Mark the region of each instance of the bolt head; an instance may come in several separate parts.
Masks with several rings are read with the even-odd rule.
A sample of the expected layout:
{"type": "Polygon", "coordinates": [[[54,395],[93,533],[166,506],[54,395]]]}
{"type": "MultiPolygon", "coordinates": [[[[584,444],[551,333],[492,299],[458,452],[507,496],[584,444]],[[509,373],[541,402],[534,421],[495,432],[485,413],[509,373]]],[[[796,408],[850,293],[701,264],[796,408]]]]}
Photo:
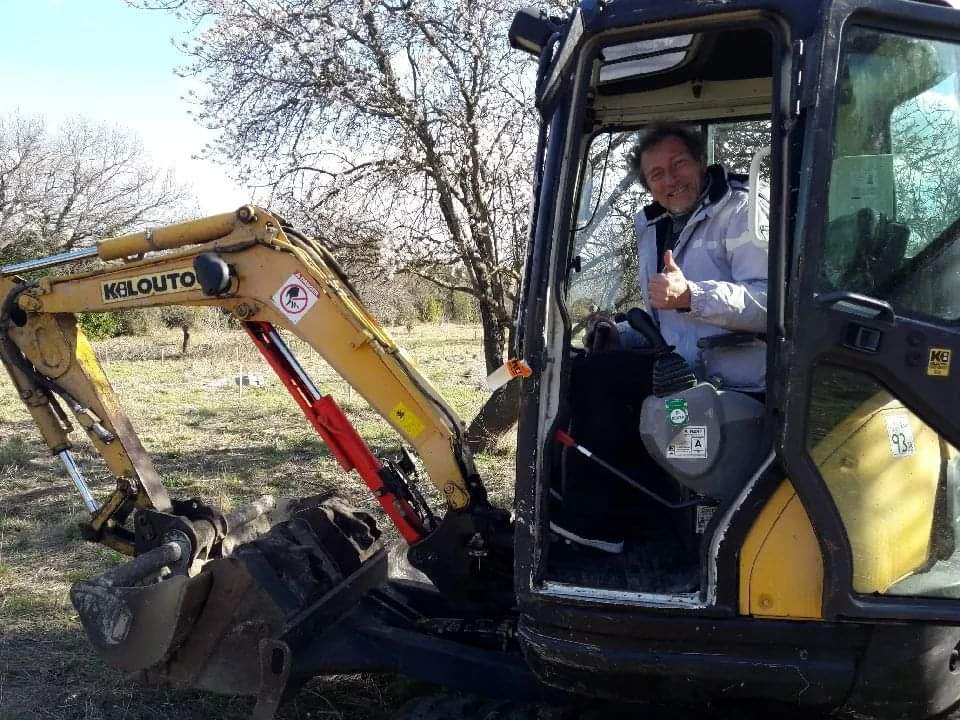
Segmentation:
{"type": "Polygon", "coordinates": [[[244,223],[250,223],[255,222],[257,218],[253,207],[249,205],[244,205],[237,210],[237,218],[244,223]]]}

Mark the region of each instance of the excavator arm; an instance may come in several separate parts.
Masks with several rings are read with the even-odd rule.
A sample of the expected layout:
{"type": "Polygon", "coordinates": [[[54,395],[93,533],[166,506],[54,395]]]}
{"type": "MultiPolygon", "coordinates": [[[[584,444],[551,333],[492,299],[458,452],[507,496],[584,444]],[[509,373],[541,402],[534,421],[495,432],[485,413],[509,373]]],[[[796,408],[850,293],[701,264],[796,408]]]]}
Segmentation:
{"type": "Polygon", "coordinates": [[[82,333],[75,328],[74,313],[112,311],[159,305],[218,306],[234,314],[252,333],[268,325],[290,331],[313,347],[417,451],[430,478],[452,509],[465,509],[481,489],[458,417],[368,312],[320,246],[291,229],[285,232],[278,220],[263,210],[245,207],[240,211],[99,242],[95,249],[100,260],[120,261],[92,272],[44,278],[27,284],[11,276],[0,280],[6,321],[4,356],[20,393],[37,393],[24,397],[50,448],[57,452],[69,446],[61,418],[47,401],[51,391],[65,399],[72,396],[86,411],[74,414],[117,478],[138,479],[139,501],[162,510],[170,504],[82,333]],[[18,356],[37,369],[32,374],[18,356]]]}
{"type": "MultiPolygon", "coordinates": [[[[351,608],[343,596],[358,598],[382,581],[385,564],[374,522],[368,515],[322,497],[277,502],[268,497],[226,516],[196,500],[171,498],[77,322],[75,314],[169,305],[216,306],[236,317],[345,470],[356,470],[409,545],[408,562],[426,574],[446,599],[474,614],[481,608],[510,606],[511,590],[510,524],[506,512],[490,506],[465,441],[462,421],[372,317],[326,249],[261,208],[246,206],[230,213],[104,240],[80,254],[103,261],[94,270],[27,280],[21,275],[77,259],[77,252],[0,268],[0,358],[48,446],[64,463],[89,510],[88,538],[135,557],[128,564],[73,588],[72,597],[89,636],[106,657],[127,670],[164,667],[163,676],[235,692],[246,681],[199,680],[217,654],[211,646],[196,650],[190,641],[199,623],[204,638],[221,631],[255,618],[266,629],[245,652],[254,656],[306,618],[338,606],[337,618],[351,608]],[[397,457],[375,457],[330,396],[322,396],[282,338],[281,330],[298,337],[317,351],[413,448],[448,510],[437,520],[417,489],[416,467],[404,448],[397,457]],[[71,454],[74,423],[79,425],[116,479],[116,489],[102,502],[94,498],[71,454]],[[234,598],[241,587],[257,587],[259,606],[239,612],[234,598]],[[286,566],[305,548],[316,557],[296,571],[286,566]],[[158,640],[153,626],[163,627],[164,638],[158,640]],[[310,573],[322,579],[303,586],[310,573]]],[[[222,664],[236,663],[234,647],[222,664]]]]}

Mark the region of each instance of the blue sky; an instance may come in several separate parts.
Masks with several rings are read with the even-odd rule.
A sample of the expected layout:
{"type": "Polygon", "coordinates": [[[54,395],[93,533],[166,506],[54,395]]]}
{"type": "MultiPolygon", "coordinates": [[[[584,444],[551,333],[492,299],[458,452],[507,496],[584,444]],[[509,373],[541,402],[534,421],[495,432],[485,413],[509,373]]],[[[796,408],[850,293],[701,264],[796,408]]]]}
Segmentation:
{"type": "Polygon", "coordinates": [[[132,9],[120,0],[0,0],[6,33],[0,47],[0,67],[5,69],[0,87],[0,114],[19,109],[23,113],[45,115],[50,127],[75,114],[127,128],[139,135],[154,166],[173,168],[179,180],[192,186],[203,214],[230,210],[249,200],[247,192],[233,185],[224,169],[213,164],[189,159],[210,137],[209,132],[197,127],[187,114],[188,104],[179,99],[190,88],[190,81],[176,77],[173,70],[185,60],[171,44],[171,37],[180,37],[186,27],[170,13],[132,9]]]}

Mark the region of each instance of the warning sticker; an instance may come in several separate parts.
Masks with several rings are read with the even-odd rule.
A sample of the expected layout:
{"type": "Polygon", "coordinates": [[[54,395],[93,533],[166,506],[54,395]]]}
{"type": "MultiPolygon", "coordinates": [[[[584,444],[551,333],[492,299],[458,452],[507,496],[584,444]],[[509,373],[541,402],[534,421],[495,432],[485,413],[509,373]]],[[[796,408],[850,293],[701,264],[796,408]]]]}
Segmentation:
{"type": "Polygon", "coordinates": [[[913,456],[915,449],[914,439],[908,416],[903,414],[892,414],[884,416],[892,457],[898,457],[913,456]]]}
{"type": "Polygon", "coordinates": [[[420,435],[425,428],[423,421],[401,401],[390,412],[391,417],[405,434],[409,439],[414,439],[420,435]]]}
{"type": "Polygon", "coordinates": [[[936,376],[945,377],[949,375],[951,362],[952,350],[944,348],[931,348],[929,352],[928,368],[927,371],[928,376],[936,376]]]}
{"type": "Polygon", "coordinates": [[[717,509],[717,507],[712,505],[696,505],[695,532],[702,535],[717,509]]]}
{"type": "Polygon", "coordinates": [[[672,440],[668,446],[666,454],[667,458],[690,459],[707,458],[707,426],[689,426],[682,429],[672,440]]]}
{"type": "Polygon", "coordinates": [[[274,303],[293,324],[297,324],[306,314],[319,297],[319,292],[300,272],[291,275],[276,293],[271,297],[274,303]]]}

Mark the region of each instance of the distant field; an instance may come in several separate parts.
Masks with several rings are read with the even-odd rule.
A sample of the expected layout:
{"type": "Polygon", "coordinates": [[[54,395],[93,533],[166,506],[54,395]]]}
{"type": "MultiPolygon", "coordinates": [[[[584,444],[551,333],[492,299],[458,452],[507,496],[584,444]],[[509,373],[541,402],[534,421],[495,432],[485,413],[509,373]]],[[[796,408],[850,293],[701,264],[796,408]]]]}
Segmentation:
{"type": "MultiPolygon", "coordinates": [[[[118,553],[81,540],[75,527],[85,514],[79,497],[59,463],[52,459],[4,373],[0,375],[0,720],[19,718],[156,718],[175,720],[249,717],[253,702],[246,698],[226,698],[205,693],[147,688],[105,666],[89,648],[68,597],[69,585],[124,560],[118,553]]],[[[297,496],[335,489],[352,502],[376,513],[385,527],[386,519],[356,475],[345,476],[242,331],[195,333],[187,358],[179,358],[179,332],[98,342],[94,348],[171,494],[183,498],[199,496],[226,509],[266,493],[297,496]],[[242,372],[262,375],[265,387],[237,389],[232,378],[242,372]]],[[[470,419],[487,397],[478,328],[471,326],[425,325],[392,332],[463,418],[470,419]]],[[[390,717],[398,703],[425,690],[403,679],[391,677],[345,676],[314,681],[278,715],[282,718],[335,718],[371,720],[390,717]]],[[[321,390],[334,396],[375,451],[396,446],[396,435],[319,357],[297,340],[291,345],[321,390]]],[[[495,504],[508,505],[512,497],[513,445],[508,441],[502,449],[477,459],[495,504]]],[[[106,496],[113,484],[103,465],[76,431],[78,460],[96,495],[106,496]]]]}

